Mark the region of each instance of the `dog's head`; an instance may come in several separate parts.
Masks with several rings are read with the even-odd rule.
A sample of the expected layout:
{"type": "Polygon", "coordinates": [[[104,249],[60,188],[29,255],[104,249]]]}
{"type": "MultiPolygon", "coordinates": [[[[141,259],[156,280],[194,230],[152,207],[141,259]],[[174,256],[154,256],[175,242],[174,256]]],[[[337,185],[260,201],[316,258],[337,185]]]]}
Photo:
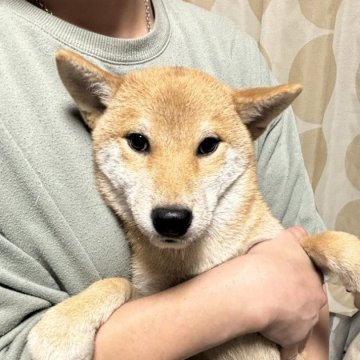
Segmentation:
{"type": "Polygon", "coordinates": [[[217,223],[225,221],[242,203],[247,201],[247,193],[255,180],[252,142],[262,133],[271,120],[283,111],[301,91],[301,86],[296,84],[267,88],[236,90],[230,88],[203,72],[178,67],[151,68],[121,76],[115,76],[90,63],[78,55],[62,49],[57,54],[57,63],[61,79],[76,103],[86,123],[92,130],[95,166],[99,188],[107,202],[123,220],[128,228],[135,226],[156,246],[177,248],[185,246],[215,227],[217,223]]]}

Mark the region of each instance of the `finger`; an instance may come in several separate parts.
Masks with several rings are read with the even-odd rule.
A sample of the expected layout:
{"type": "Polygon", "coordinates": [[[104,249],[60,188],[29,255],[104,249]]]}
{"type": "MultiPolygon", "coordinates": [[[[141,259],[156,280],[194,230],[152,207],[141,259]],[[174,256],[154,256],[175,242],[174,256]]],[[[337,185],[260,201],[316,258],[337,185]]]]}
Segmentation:
{"type": "Polygon", "coordinates": [[[298,352],[301,353],[303,352],[306,346],[306,344],[308,340],[311,337],[313,330],[312,328],[304,340],[298,345],[298,352]]]}
{"type": "Polygon", "coordinates": [[[288,229],[298,240],[308,235],[308,234],[305,229],[299,226],[294,226],[288,229]]]}
{"type": "MultiPolygon", "coordinates": [[[[308,235],[307,231],[303,228],[299,226],[294,226],[292,227],[287,229],[296,239],[299,243],[300,241],[300,240],[308,235]]],[[[312,263],[314,268],[318,274],[322,284],[324,284],[324,275],[321,269],[318,267],[316,265],[313,261],[312,263]]],[[[324,306],[327,302],[327,300],[324,300],[324,306]]],[[[327,292],[324,288],[325,293],[327,292]]]]}
{"type": "Polygon", "coordinates": [[[298,345],[293,345],[295,346],[292,346],[284,348],[281,349],[281,360],[296,360],[298,353],[298,345]]]}

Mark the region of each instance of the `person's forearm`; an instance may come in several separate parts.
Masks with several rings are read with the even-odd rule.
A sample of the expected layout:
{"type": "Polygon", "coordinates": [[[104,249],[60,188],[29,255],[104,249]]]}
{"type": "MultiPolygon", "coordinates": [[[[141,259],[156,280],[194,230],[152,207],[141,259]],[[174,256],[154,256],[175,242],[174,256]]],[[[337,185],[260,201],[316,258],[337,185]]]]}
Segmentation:
{"type": "Polygon", "coordinates": [[[320,308],[325,304],[326,299],[322,286],[321,278],[314,269],[310,260],[295,238],[303,236],[292,231],[283,231],[275,239],[255,245],[246,255],[238,257],[225,263],[178,286],[154,295],[129,302],[120,307],[99,330],[95,342],[95,360],[130,359],[153,360],[175,360],[187,358],[206,349],[213,347],[235,337],[250,333],[259,332],[269,339],[285,347],[301,342],[317,322],[320,308]]]}
{"type": "Polygon", "coordinates": [[[96,338],[94,360],[130,359],[155,360],[165,359],[167,360],[187,358],[206,349],[217,345],[241,334],[256,332],[267,323],[254,299],[262,297],[263,285],[254,270],[253,264],[245,257],[240,257],[178,286],[152,296],[142,298],[126,304],[116,311],[100,329],[96,338]],[[234,293],[241,293],[241,296],[234,296],[234,293]],[[232,271],[234,276],[229,278],[232,271]]]}

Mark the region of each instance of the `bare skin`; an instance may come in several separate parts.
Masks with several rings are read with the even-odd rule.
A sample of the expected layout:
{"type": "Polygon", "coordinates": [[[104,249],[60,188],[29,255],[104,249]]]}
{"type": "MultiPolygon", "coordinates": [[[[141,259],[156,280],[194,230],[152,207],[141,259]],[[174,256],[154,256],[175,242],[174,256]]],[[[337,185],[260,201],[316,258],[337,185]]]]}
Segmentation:
{"type": "MultiPolygon", "coordinates": [[[[127,39],[134,38],[146,35],[148,31],[146,26],[145,13],[145,6],[143,0],[105,0],[101,1],[95,0],[45,0],[44,3],[51,12],[56,16],[72,24],[91,31],[108,36],[127,39]]],[[[153,16],[150,21],[153,22],[153,16]]]]}
{"type": "MultiPolygon", "coordinates": [[[[319,276],[295,239],[303,236],[304,232],[297,228],[284,233],[276,239],[257,245],[246,255],[228,262],[179,286],[149,297],[133,301],[121,307],[99,330],[95,345],[95,360],[128,359],[160,360],[183,359],[240,335],[253,332],[260,332],[283,347],[282,360],[291,360],[301,347],[301,343],[319,319],[319,310],[324,307],[326,300],[319,276]],[[226,306],[218,306],[224,302],[224,294],[226,294],[226,306]],[[294,271],[294,261],[298,264],[294,271]],[[251,287],[251,291],[241,291],[251,287]]],[[[44,0],[45,4],[54,15],[72,24],[97,33],[113,37],[129,39],[147,35],[144,0],[44,0]]],[[[327,359],[327,325],[328,313],[325,307],[321,313],[320,322],[315,328],[308,346],[308,351],[312,359],[323,360],[327,359]]]]}
{"type": "MultiPolygon", "coordinates": [[[[314,270],[309,259],[295,239],[303,233],[298,228],[282,232],[277,239],[258,244],[248,254],[234,259],[211,270],[185,283],[152,296],[142,298],[126,304],[119,308],[99,330],[95,342],[95,360],[116,359],[177,360],[186,358],[238,336],[253,332],[259,332],[284,347],[282,359],[289,360],[304,347],[300,345],[310,330],[319,320],[319,309],[325,305],[326,297],[323,291],[320,277],[314,270]],[[277,261],[272,261],[275,256],[277,261]]],[[[311,359],[323,360],[328,359],[327,346],[327,308],[321,314],[322,320],[314,330],[307,351],[311,359]]]]}

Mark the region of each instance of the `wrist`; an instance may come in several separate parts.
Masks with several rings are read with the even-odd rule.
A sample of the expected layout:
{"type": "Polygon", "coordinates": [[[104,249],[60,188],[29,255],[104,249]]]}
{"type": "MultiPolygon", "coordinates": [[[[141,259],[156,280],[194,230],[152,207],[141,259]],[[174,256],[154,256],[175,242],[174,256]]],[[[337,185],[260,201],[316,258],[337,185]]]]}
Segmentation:
{"type": "Polygon", "coordinates": [[[211,283],[211,293],[215,291],[221,294],[222,300],[222,312],[217,311],[219,319],[223,321],[222,325],[218,328],[227,329],[227,340],[250,333],[260,332],[264,329],[273,321],[276,314],[273,308],[278,306],[276,300],[268,300],[276,298],[273,284],[273,280],[275,275],[271,275],[269,270],[272,266],[266,266],[267,259],[262,259],[261,255],[243,255],[235,258],[200,276],[200,277],[209,275],[209,280],[211,283]]]}
{"type": "Polygon", "coordinates": [[[221,344],[238,336],[261,331],[267,323],[266,318],[260,305],[264,302],[262,276],[259,267],[252,257],[242,256],[229,261],[180,285],[157,294],[127,303],[117,310],[100,329],[96,338],[94,359],[98,360],[105,359],[128,358],[157,359],[159,353],[164,354],[164,358],[169,359],[189,358],[197,353],[221,344]],[[121,337],[123,343],[129,346],[119,348],[118,342],[121,337]],[[170,346],[176,342],[178,346],[170,346]]]}

